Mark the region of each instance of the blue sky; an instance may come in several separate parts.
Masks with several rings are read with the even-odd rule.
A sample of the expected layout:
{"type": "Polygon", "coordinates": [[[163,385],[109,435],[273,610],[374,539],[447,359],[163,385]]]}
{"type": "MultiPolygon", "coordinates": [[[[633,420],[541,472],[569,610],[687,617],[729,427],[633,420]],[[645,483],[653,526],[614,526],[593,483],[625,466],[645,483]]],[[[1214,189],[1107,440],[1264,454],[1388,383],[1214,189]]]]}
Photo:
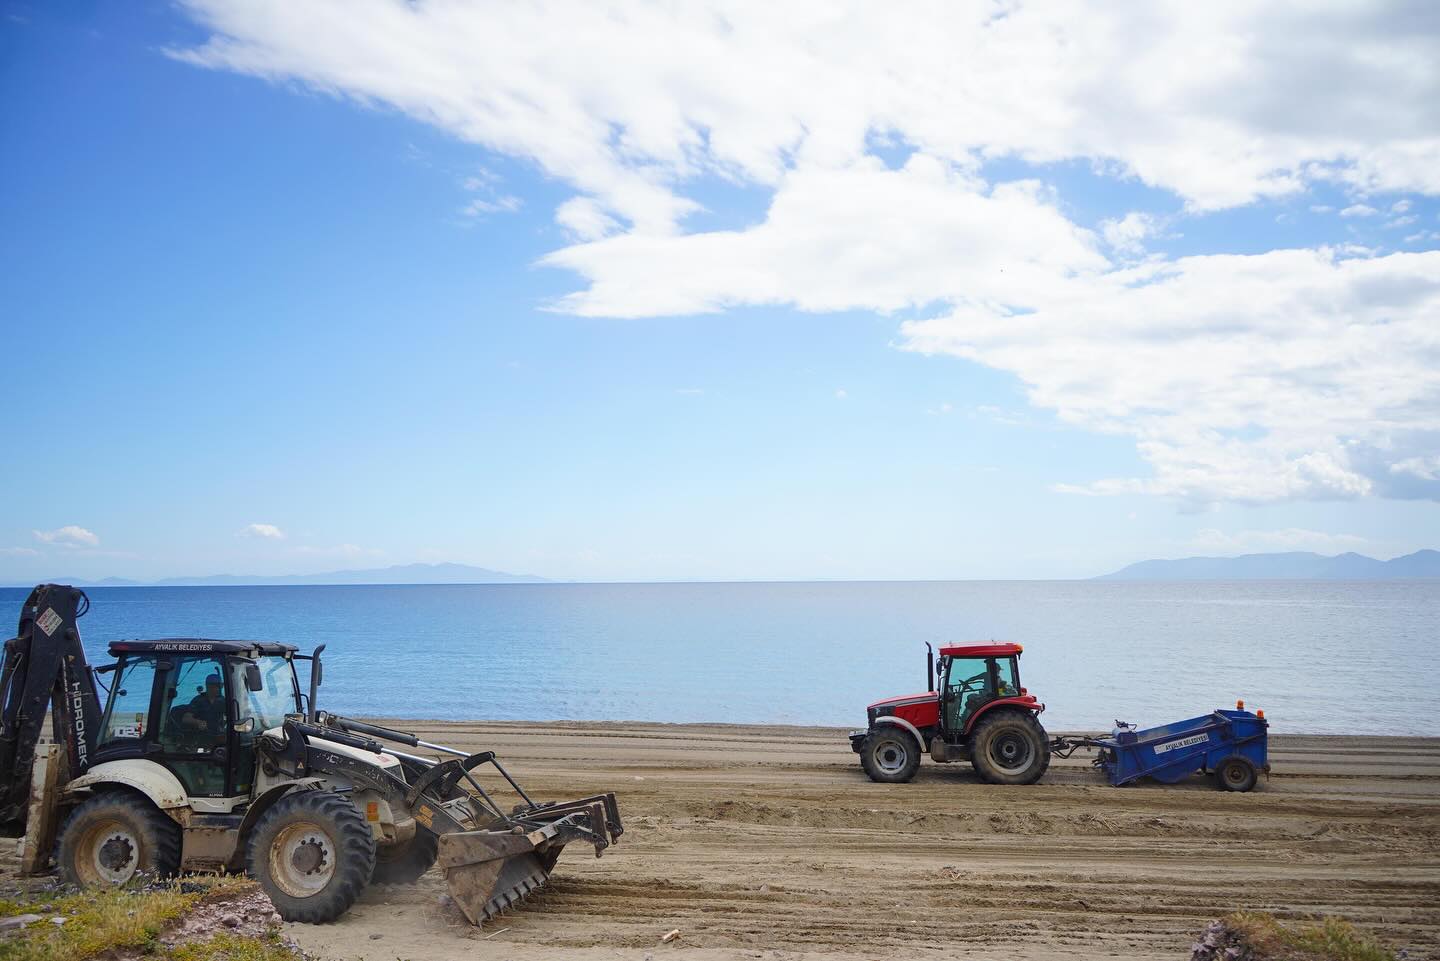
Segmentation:
{"type": "MultiPolygon", "coordinates": [[[[1320,24],[1334,42],[1397,51],[1391,74],[1361,77],[1307,128],[1305,117],[1336,65],[1255,49],[1231,82],[1256,90],[1252,69],[1282,71],[1296,103],[1241,102],[1189,88],[1183,65],[1140,104],[1048,82],[1045,53],[1035,54],[1033,98],[992,114],[985,71],[957,80],[922,49],[903,58],[917,91],[941,76],[963,88],[950,105],[864,77],[853,43],[883,59],[893,42],[875,29],[800,53],[781,24],[711,27],[624,13],[619,38],[496,20],[482,8],[361,4],[3,4],[0,35],[0,266],[11,454],[0,507],[0,579],[296,572],[444,560],[578,579],[1087,577],[1144,557],[1291,549],[1393,555],[1440,544],[1440,132],[1436,68],[1400,48],[1427,41],[1377,7],[1364,23],[1320,24]],[[819,96],[826,68],[880,97],[819,96]],[[1087,122],[1007,127],[1006,114],[1090,116],[1087,122]],[[794,81],[750,90],[757,56],[794,81]],[[451,65],[447,39],[475,31],[451,65]],[[1194,119],[1165,130],[1143,114],[1194,119]]],[[[1095,71],[1137,69],[1125,51],[1094,47],[1095,71]]],[[[1259,35],[1258,24],[1214,23],[1217,37],[1259,35]]],[[[1028,41],[1022,11],[1002,42],[1028,41]]],[[[590,14],[544,7],[562,25],[590,14]]]]}

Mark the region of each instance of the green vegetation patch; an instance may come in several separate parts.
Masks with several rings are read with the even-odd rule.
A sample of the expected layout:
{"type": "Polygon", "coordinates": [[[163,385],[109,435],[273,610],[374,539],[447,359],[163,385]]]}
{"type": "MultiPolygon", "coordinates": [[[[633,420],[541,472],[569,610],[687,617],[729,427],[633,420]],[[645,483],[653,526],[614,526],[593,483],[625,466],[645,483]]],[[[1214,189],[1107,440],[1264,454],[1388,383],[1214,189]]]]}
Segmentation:
{"type": "Polygon", "coordinates": [[[301,956],[279,938],[278,934],[273,932],[265,938],[248,938],[226,933],[217,934],[205,941],[176,946],[163,955],[166,961],[300,961],[301,956]]]}
{"type": "Polygon", "coordinates": [[[1236,961],[1395,961],[1396,955],[1373,938],[1361,932],[1344,919],[1328,917],[1316,922],[1284,926],[1271,915],[1260,913],[1238,912],[1223,919],[1220,923],[1223,934],[1220,956],[1224,957],[1224,947],[1233,946],[1242,949],[1236,961]]]}
{"type": "Polygon", "coordinates": [[[187,880],[149,887],[124,887],[71,892],[47,891],[0,900],[0,917],[35,914],[41,918],[21,930],[8,932],[0,942],[0,961],[84,961],[110,952],[143,954],[164,961],[208,961],[225,957],[238,961],[295,961],[299,957],[276,939],[246,939],[220,933],[203,942],[167,947],[158,941],[165,930],[187,912],[204,903],[227,900],[256,890],[253,882],[242,878],[214,877],[187,880]],[[55,917],[65,918],[62,924],[52,922],[55,917]]]}

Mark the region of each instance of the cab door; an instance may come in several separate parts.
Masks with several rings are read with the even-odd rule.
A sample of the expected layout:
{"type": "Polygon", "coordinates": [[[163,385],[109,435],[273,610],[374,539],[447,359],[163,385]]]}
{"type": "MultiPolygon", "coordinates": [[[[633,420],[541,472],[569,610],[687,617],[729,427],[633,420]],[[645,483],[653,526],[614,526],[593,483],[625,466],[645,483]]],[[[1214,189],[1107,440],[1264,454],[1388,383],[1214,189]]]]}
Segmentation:
{"type": "Polygon", "coordinates": [[[156,760],[177,776],[191,798],[223,798],[228,796],[227,773],[231,729],[223,659],[216,656],[168,656],[160,665],[164,673],[160,680],[157,709],[153,724],[156,760]],[[220,683],[213,699],[207,688],[213,688],[215,678],[220,683]]]}
{"type": "Polygon", "coordinates": [[[958,734],[964,731],[967,722],[976,709],[993,698],[993,659],[953,657],[949,659],[942,699],[943,725],[947,732],[958,734]]]}

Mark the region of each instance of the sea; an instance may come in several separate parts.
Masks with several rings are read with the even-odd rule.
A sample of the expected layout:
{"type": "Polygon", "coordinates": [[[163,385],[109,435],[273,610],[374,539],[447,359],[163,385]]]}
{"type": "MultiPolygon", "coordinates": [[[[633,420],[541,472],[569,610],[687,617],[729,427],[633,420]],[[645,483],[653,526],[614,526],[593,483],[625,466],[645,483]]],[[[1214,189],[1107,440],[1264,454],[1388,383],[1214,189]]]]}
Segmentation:
{"type": "MultiPolygon", "coordinates": [[[[1108,730],[1118,719],[1149,726],[1203,714],[1241,699],[1266,713],[1276,733],[1440,735],[1440,580],[1204,582],[1033,581],[435,585],[431,586],[103,587],[87,589],[93,605],[79,624],[92,664],[107,663],[107,642],[125,638],[200,637],[281,641],[309,650],[326,644],[320,706],[338,713],[411,719],[583,720],[863,726],[868,702],[925,690],[925,644],[994,639],[1023,643],[1021,682],[1047,705],[1042,720],[1050,730],[1108,730]]],[[[18,613],[27,591],[0,588],[0,610],[18,613]]]]}

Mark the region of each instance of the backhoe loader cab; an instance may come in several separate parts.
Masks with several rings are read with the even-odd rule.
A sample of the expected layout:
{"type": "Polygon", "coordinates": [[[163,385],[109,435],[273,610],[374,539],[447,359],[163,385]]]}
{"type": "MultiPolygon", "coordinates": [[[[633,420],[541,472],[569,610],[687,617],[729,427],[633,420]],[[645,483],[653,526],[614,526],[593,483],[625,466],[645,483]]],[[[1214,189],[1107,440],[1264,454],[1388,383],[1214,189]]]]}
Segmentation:
{"type": "Polygon", "coordinates": [[[114,664],[91,671],[75,623],[89,605],[84,593],[64,585],[40,585],[25,602],[17,636],[5,643],[0,706],[0,826],[25,832],[22,870],[44,870],[58,836],[58,870],[68,882],[85,885],[125,883],[142,873],[164,877],[182,870],[243,870],[255,876],[285,920],[329,922],[345,912],[369,882],[411,883],[437,863],[444,868],[453,898],[472,923],[481,923],[545,883],[564,845],[577,839],[594,846],[597,856],[624,832],[614,794],[539,804],[530,799],[491,752],[471,753],[316,709],[323,645],[307,656],[287,644],[190,638],[112,642],[114,664]],[[36,755],[47,711],[56,747],[36,755]],[[443,761],[380,744],[382,740],[451,756],[443,761]],[[310,661],[308,694],[301,692],[295,661],[310,661]],[[486,788],[476,777],[485,765],[504,781],[486,788]],[[110,680],[103,710],[97,696],[97,676],[110,680]],[[520,801],[508,810],[499,804],[500,791],[520,801]]]}
{"type": "Polygon", "coordinates": [[[267,731],[281,733],[287,716],[302,714],[301,695],[294,665],[297,648],[283,644],[195,639],[114,642],[109,649],[117,663],[96,670],[112,677],[91,766],[135,759],[152,763],[175,777],[196,811],[225,814],[251,800],[256,772],[256,740],[267,731]]]}

